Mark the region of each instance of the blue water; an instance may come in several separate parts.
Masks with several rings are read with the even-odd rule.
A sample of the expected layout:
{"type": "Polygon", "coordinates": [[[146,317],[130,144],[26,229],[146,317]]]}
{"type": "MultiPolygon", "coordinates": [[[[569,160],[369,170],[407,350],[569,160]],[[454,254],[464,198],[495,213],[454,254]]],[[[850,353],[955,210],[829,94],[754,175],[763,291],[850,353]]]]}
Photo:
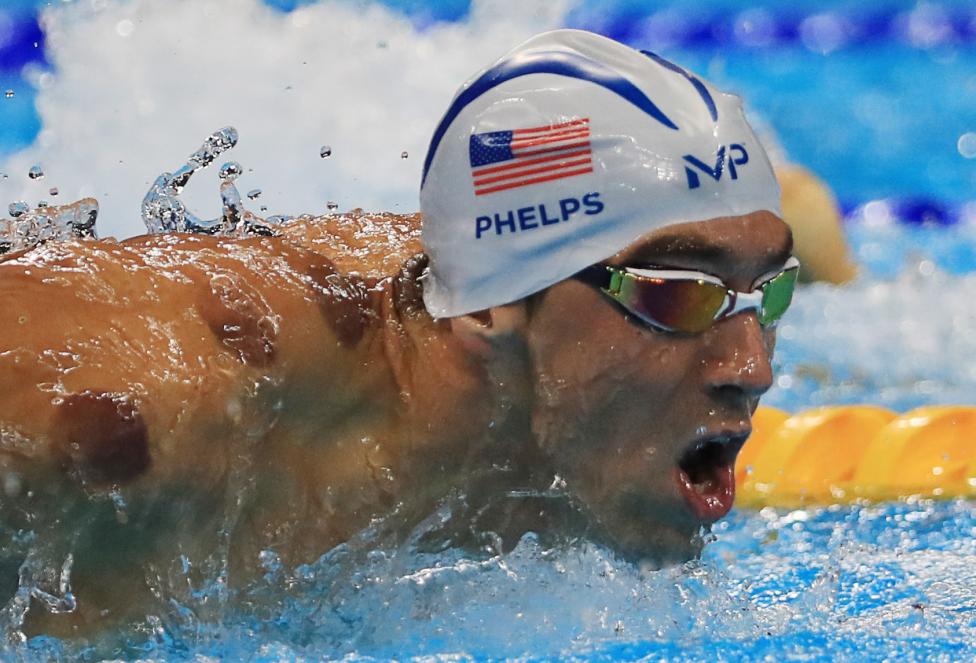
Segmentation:
{"type": "MultiPolygon", "coordinates": [[[[113,657],[167,660],[314,660],[346,656],[357,659],[423,656],[466,659],[571,657],[600,660],[973,660],[976,654],[976,504],[914,500],[894,504],[801,510],[736,511],[715,528],[702,560],[667,570],[636,569],[593,545],[551,552],[529,537],[509,556],[469,560],[457,552],[430,556],[374,540],[369,532],[304,568],[281,569],[269,557],[267,582],[247,590],[255,609],[220,607],[214,587],[169,588],[166,604],[107,650],[113,657]]],[[[966,1],[939,3],[829,1],[797,7],[775,2],[654,3],[613,1],[587,3],[568,14],[566,25],[591,28],[659,52],[746,96],[778,135],[793,160],[810,166],[829,182],[851,214],[848,233],[863,274],[846,287],[805,286],[780,328],[776,384],[763,402],[792,411],[831,403],[876,403],[900,411],[932,403],[976,403],[976,305],[976,230],[963,222],[965,203],[976,199],[976,161],[959,152],[959,137],[976,129],[976,10],[966,1]],[[878,207],[866,214],[860,204],[893,198],[884,215],[895,222],[878,224],[878,207]],[[845,24],[841,32],[818,29],[816,20],[845,24]]],[[[35,0],[6,0],[0,10],[0,90],[15,90],[13,99],[0,98],[0,157],[33,142],[40,128],[34,92],[21,75],[24,67],[47,67],[35,0]]],[[[107,654],[82,643],[37,638],[0,652],[4,658],[99,658],[107,654]]],[[[471,7],[464,2],[429,3],[387,0],[422,29],[442,21],[464,21],[471,7]]],[[[276,0],[271,4],[285,13],[303,2],[276,0]]]]}

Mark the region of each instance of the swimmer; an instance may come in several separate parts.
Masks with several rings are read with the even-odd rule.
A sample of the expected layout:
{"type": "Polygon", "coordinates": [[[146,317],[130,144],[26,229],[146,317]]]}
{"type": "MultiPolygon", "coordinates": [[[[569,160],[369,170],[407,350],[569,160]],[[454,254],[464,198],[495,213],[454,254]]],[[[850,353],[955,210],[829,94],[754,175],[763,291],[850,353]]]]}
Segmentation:
{"type": "MultiPolygon", "coordinates": [[[[34,594],[25,629],[62,636],[148,613],[174,573],[187,584],[216,565],[236,587],[261,574],[260,551],[274,551],[288,568],[310,561],[371,527],[386,527],[401,539],[432,513],[439,514],[414,544],[431,550],[452,546],[493,553],[510,549],[530,530],[552,545],[591,539],[638,563],[657,565],[692,558],[702,546],[700,531],[729,512],[734,500],[734,458],[750,433],[750,417],[770,383],[776,323],[790,302],[798,269],[772,168],[734,98],[669,62],[588,32],[561,30],[533,37],[462,86],[434,133],[424,167],[420,216],[361,213],[295,221],[276,236],[242,240],[183,234],[49,244],[0,258],[0,478],[5,492],[0,512],[3,528],[35,532],[34,556],[59,565],[70,558],[73,601],[54,611],[34,594]]],[[[27,576],[55,595],[59,578],[27,576]]]]}
{"type": "Polygon", "coordinates": [[[839,285],[853,280],[857,274],[857,266],[851,255],[843,229],[841,211],[828,185],[806,168],[790,163],[776,164],[774,171],[781,189],[782,219],[791,227],[794,237],[796,257],[804,264],[800,274],[801,281],[807,282],[820,281],[839,285]]]}

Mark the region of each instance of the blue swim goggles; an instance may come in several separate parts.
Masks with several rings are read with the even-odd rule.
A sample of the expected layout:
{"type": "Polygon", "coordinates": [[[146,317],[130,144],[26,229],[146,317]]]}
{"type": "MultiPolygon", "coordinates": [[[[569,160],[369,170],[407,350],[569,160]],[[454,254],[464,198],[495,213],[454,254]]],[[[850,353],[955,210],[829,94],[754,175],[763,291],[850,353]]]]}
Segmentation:
{"type": "Polygon", "coordinates": [[[610,266],[602,264],[594,265],[583,270],[574,277],[598,288],[626,310],[653,328],[667,332],[702,333],[717,321],[747,310],[754,310],[761,325],[766,328],[779,320],[790,305],[797,280],[800,264],[796,257],[790,257],[781,269],[764,275],[757,279],[748,293],[732,289],[717,277],[702,272],[670,269],[646,269],[610,266]]]}

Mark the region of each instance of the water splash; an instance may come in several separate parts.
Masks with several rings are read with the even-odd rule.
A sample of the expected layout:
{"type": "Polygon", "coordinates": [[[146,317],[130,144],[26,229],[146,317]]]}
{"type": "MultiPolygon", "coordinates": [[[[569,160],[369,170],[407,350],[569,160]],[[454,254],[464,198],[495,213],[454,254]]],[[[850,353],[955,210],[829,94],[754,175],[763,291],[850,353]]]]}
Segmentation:
{"type": "Polygon", "coordinates": [[[41,542],[31,533],[21,538],[20,547],[28,546],[18,570],[17,589],[0,611],[0,624],[5,632],[7,641],[13,643],[23,643],[27,640],[22,630],[32,601],[37,601],[51,614],[62,614],[74,612],[78,605],[71,589],[71,574],[75,559],[71,553],[59,557],[48,542],[41,542]]]}
{"type": "Polygon", "coordinates": [[[99,209],[98,201],[93,198],[86,198],[61,206],[50,206],[42,202],[32,209],[24,202],[20,201],[10,204],[8,209],[11,219],[0,219],[0,254],[24,249],[28,249],[48,241],[78,239],[91,239],[97,237],[96,225],[99,209]]]}
{"type": "Polygon", "coordinates": [[[142,217],[149,233],[182,232],[186,231],[212,234],[218,229],[216,221],[204,221],[188,211],[179,196],[194,173],[210,165],[216,157],[237,144],[238,136],[236,129],[232,127],[226,127],[211,134],[200,148],[190,156],[185,164],[173,173],[162,173],[156,180],[142,202],[142,217]]]}
{"type": "Polygon", "coordinates": [[[292,217],[278,216],[263,218],[243,208],[241,195],[234,182],[244,171],[237,161],[226,162],[220,168],[222,212],[221,216],[213,219],[204,219],[191,212],[181,200],[180,195],[192,176],[198,171],[208,167],[218,156],[237,145],[238,133],[235,128],[227,126],[211,134],[200,148],[189,157],[187,163],[172,173],[163,173],[157,178],[142,202],[142,219],[149,233],[189,232],[232,237],[261,236],[272,236],[277,234],[277,227],[292,217]]]}

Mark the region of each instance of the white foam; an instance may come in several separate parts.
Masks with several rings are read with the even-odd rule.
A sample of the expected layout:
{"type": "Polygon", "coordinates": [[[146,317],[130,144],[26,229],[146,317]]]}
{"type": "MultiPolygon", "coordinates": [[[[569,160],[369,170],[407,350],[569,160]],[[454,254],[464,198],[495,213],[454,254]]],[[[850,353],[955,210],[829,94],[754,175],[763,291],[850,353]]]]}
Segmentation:
{"type": "MultiPolygon", "coordinates": [[[[0,164],[0,171],[11,175],[0,191],[3,201],[51,199],[47,191],[54,185],[61,190],[57,202],[94,195],[101,203],[100,234],[128,237],[145,231],[139,218],[140,200],[159,173],[177,168],[210,132],[229,124],[240,131],[240,145],[228,155],[246,168],[238,183],[242,190],[262,188],[262,197],[249,206],[267,205],[270,213],[325,212],[327,200],[336,200],[341,208],[416,211],[420,172],[430,135],[459,84],[531,34],[559,26],[568,9],[568,0],[475,0],[468,20],[416,29],[410,19],[380,6],[328,1],[283,14],[255,0],[80,0],[46,10],[42,18],[54,75],[35,75],[42,129],[34,144],[0,164]],[[47,178],[33,182],[26,177],[30,166],[42,163],[47,178]],[[318,150],[326,143],[334,149],[331,158],[321,159],[318,150]]],[[[202,216],[215,217],[220,211],[216,168],[198,176],[184,194],[188,206],[202,216]]]]}

